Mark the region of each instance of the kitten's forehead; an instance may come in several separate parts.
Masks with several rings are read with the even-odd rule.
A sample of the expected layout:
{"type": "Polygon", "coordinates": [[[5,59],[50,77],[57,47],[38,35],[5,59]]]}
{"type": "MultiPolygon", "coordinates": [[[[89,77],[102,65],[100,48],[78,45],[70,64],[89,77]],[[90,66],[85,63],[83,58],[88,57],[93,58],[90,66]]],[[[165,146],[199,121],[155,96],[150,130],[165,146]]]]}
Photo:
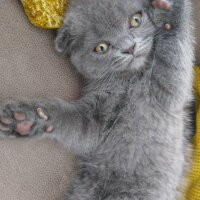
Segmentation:
{"type": "Polygon", "coordinates": [[[77,2],[76,0],[76,4],[74,7],[75,12],[78,13],[77,16],[77,21],[79,17],[80,22],[81,20],[81,25],[83,29],[88,30],[88,29],[92,31],[93,30],[101,35],[101,32],[105,34],[105,30],[109,31],[122,28],[122,26],[126,26],[126,23],[129,17],[135,13],[142,10],[142,1],[140,0],[96,0],[98,1],[90,0],[78,0],[77,2]]]}
{"type": "Polygon", "coordinates": [[[88,15],[91,19],[91,15],[95,17],[99,17],[96,19],[100,20],[101,18],[105,18],[109,17],[110,19],[118,18],[119,14],[121,16],[127,17],[127,15],[132,14],[135,12],[136,12],[141,9],[142,9],[142,1],[140,0],[96,0],[98,1],[90,0],[82,0],[83,2],[83,14],[88,15]]]}

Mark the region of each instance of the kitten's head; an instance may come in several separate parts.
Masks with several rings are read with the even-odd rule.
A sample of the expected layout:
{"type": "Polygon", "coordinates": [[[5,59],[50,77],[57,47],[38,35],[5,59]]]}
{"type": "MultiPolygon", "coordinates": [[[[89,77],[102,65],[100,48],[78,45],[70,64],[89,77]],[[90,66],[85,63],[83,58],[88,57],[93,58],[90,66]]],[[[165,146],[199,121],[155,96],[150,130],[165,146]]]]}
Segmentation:
{"type": "Polygon", "coordinates": [[[70,57],[72,63],[82,75],[88,78],[100,78],[103,74],[111,72],[119,72],[123,75],[123,72],[133,72],[140,69],[144,64],[152,48],[154,27],[149,18],[143,9],[142,1],[140,0],[72,0],[64,20],[63,26],[59,29],[57,37],[55,41],[56,49],[60,52],[66,52],[70,57]]]}

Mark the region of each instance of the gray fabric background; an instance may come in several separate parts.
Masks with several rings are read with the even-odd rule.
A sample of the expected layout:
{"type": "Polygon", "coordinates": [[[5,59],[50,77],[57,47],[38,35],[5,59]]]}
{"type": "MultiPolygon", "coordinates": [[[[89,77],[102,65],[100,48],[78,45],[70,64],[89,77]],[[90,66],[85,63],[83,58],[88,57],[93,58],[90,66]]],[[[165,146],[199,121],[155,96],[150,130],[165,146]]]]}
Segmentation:
{"type": "MultiPolygon", "coordinates": [[[[7,98],[21,98],[25,97],[32,98],[52,97],[57,96],[69,101],[79,97],[81,83],[78,75],[70,66],[67,60],[64,56],[58,54],[54,51],[53,42],[55,31],[36,28],[28,21],[20,1],[16,0],[0,0],[0,72],[1,76],[0,83],[0,98],[5,100],[7,98]]],[[[44,140],[40,140],[36,138],[26,139],[0,141],[0,200],[52,200],[59,199],[63,195],[70,180],[73,175],[75,166],[75,157],[55,141],[44,140]]]]}

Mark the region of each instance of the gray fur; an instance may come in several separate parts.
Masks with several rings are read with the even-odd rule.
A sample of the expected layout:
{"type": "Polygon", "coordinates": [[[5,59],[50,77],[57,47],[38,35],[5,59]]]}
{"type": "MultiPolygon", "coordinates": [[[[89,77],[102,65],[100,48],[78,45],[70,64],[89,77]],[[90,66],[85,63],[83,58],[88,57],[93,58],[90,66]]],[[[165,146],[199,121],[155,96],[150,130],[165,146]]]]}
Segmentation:
{"type": "MultiPolygon", "coordinates": [[[[175,200],[178,194],[177,189],[182,177],[185,160],[184,153],[187,147],[184,135],[184,128],[187,115],[185,107],[191,100],[192,94],[193,34],[193,25],[191,17],[191,6],[189,0],[171,0],[173,6],[170,11],[166,11],[152,8],[150,0],[72,0],[62,27],[59,31],[55,41],[56,49],[61,52],[66,52],[69,56],[73,65],[85,78],[82,98],[74,102],[67,102],[60,100],[14,103],[10,103],[3,108],[1,116],[12,117],[13,112],[20,111],[26,113],[27,119],[36,121],[29,135],[39,135],[46,137],[55,138],[68,148],[80,156],[77,173],[64,199],[69,200],[175,200]],[[129,17],[142,9],[144,17],[143,24],[138,28],[129,30],[129,17]],[[109,41],[112,45],[107,54],[100,55],[92,51],[101,40],[109,41]],[[49,120],[45,122],[36,115],[36,107],[42,107],[49,116],[49,120]],[[131,62],[132,56],[121,53],[131,47],[136,42],[135,54],[140,56],[131,62]],[[44,133],[44,128],[51,123],[56,129],[50,134],[44,133]],[[168,31],[164,29],[164,24],[170,22],[172,29],[168,31]]],[[[13,123],[9,125],[10,131],[2,133],[5,135],[17,134],[14,130],[17,121],[13,119],[13,123]]]]}

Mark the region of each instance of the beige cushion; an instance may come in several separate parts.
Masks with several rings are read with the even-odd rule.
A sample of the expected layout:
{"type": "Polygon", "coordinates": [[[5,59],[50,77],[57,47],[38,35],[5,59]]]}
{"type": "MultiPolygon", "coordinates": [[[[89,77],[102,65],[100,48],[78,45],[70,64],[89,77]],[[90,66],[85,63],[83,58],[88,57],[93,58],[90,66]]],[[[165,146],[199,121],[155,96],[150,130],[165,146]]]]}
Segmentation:
{"type": "Polygon", "coordinates": [[[0,141],[0,200],[60,200],[65,193],[72,177],[73,177],[75,165],[75,160],[73,156],[55,141],[44,140],[34,139],[20,139],[18,140],[0,141]]]}
{"type": "MultiPolygon", "coordinates": [[[[56,53],[53,48],[53,40],[55,31],[41,29],[37,28],[30,24],[26,17],[20,1],[14,0],[1,0],[0,11],[0,72],[1,76],[0,81],[0,99],[16,97],[20,98],[27,97],[48,97],[55,96],[63,98],[67,100],[73,100],[79,96],[80,88],[80,82],[79,77],[75,71],[70,67],[68,62],[65,57],[56,53]]],[[[36,139],[24,139],[0,141],[0,200],[51,200],[60,199],[66,190],[70,180],[73,175],[75,160],[73,156],[65,149],[55,141],[43,140],[36,139]]]]}
{"type": "Polygon", "coordinates": [[[200,65],[200,0],[193,0],[194,6],[194,17],[196,25],[195,29],[196,37],[196,63],[200,65]]]}
{"type": "MultiPolygon", "coordinates": [[[[53,45],[54,31],[40,29],[33,26],[29,23],[19,1],[15,0],[1,0],[0,13],[0,72],[1,76],[0,83],[0,95],[1,99],[11,98],[34,97],[48,97],[55,96],[63,98],[67,100],[73,100],[79,96],[81,82],[78,75],[72,69],[65,57],[57,54],[53,49],[53,45]]],[[[75,157],[55,141],[34,139],[24,139],[0,141],[0,200],[52,200],[59,199],[65,192],[70,181],[73,176],[76,161],[75,157]]],[[[196,3],[196,15],[199,15],[200,5],[200,0],[194,0],[196,3]]],[[[198,21],[200,24],[200,17],[198,16],[198,21]]],[[[197,37],[200,41],[200,36],[197,37]]],[[[200,59],[200,52],[198,54],[200,59]]]]}

